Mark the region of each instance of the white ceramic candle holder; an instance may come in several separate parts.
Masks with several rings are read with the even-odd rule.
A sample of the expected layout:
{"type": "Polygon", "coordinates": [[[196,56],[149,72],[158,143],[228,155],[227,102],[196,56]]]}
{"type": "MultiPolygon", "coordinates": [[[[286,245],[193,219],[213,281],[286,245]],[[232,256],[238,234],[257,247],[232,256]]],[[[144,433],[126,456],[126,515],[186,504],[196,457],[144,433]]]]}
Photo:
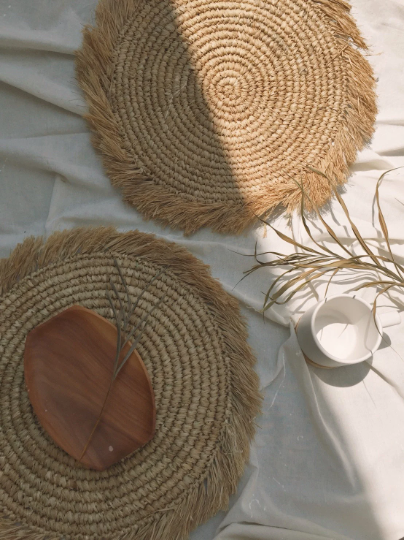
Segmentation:
{"type": "Polygon", "coordinates": [[[327,298],[310,308],[300,319],[296,329],[297,337],[300,347],[307,358],[321,367],[334,368],[359,363],[369,359],[379,347],[382,339],[383,328],[401,323],[401,316],[399,312],[392,312],[376,316],[376,325],[371,305],[362,299],[354,296],[345,294],[327,298]]]}

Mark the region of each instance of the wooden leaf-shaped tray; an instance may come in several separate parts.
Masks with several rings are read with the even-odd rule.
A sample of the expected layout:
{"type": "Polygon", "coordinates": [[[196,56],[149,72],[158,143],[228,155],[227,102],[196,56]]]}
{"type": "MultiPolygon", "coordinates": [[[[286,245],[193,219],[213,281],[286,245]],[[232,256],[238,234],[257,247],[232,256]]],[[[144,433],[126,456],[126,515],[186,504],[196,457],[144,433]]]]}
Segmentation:
{"type": "MultiPolygon", "coordinates": [[[[78,305],[69,308],[32,330],[27,337],[24,356],[25,381],[32,406],[43,428],[61,448],[76,459],[80,459],[99,416],[112,379],[117,343],[117,328],[94,312],[78,305]]],[[[136,349],[122,369],[114,382],[98,426],[80,463],[92,469],[104,470],[145,444],[153,437],[156,417],[153,389],[146,369],[136,349]]],[[[131,347],[128,343],[121,354],[121,360],[131,347]]]]}

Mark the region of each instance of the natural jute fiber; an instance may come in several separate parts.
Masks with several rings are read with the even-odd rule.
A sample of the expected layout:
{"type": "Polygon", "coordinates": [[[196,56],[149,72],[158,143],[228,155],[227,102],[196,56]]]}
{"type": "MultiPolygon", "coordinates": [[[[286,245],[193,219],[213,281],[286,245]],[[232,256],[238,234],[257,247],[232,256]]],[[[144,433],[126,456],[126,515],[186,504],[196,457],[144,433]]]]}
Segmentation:
{"type": "Polygon", "coordinates": [[[313,172],[310,167],[325,173],[335,185],[346,181],[349,165],[372,134],[376,111],[373,74],[370,65],[360,52],[366,46],[350,13],[349,3],[342,0],[101,0],[97,9],[95,26],[85,28],[83,45],[77,56],[77,76],[89,105],[88,120],[94,132],[94,144],[102,153],[106,171],[114,185],[122,189],[125,200],[132,204],[147,218],[154,218],[190,233],[206,225],[218,231],[238,233],[254,221],[256,215],[265,216],[280,204],[290,210],[300,205],[301,191],[295,181],[301,182],[319,207],[331,197],[332,190],[327,179],[313,172]]]}
{"type": "Polygon", "coordinates": [[[254,358],[246,342],[247,334],[236,303],[210,275],[206,267],[181,247],[138,232],[120,234],[108,227],[57,233],[44,242],[40,239],[27,239],[8,258],[0,262],[0,538],[7,540],[23,539],[30,540],[104,540],[179,540],[187,537],[192,529],[227,505],[248,458],[250,441],[254,434],[254,419],[260,408],[258,380],[253,368],[254,358]],[[42,430],[32,411],[24,383],[23,358],[25,338],[31,329],[73,304],[82,305],[113,321],[113,315],[105,293],[111,276],[120,292],[125,295],[113,259],[118,261],[132,297],[137,297],[148,281],[164,266],[164,271],[152,284],[142,298],[133,317],[134,322],[164,295],[165,299],[151,315],[138,349],[151,377],[156,399],[157,418],[156,435],[150,443],[104,472],[87,470],[56,446],[42,430]]]}

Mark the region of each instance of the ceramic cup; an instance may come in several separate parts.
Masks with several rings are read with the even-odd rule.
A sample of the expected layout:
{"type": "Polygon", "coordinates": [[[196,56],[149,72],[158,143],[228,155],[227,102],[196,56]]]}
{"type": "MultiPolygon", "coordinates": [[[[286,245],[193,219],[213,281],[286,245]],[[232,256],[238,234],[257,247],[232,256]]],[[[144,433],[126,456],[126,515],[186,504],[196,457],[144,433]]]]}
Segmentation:
{"type": "Polygon", "coordinates": [[[297,337],[300,347],[308,359],[321,366],[331,368],[359,363],[369,359],[379,347],[382,339],[383,327],[392,326],[401,322],[401,316],[399,312],[393,312],[376,316],[376,325],[374,318],[371,305],[362,299],[354,296],[344,294],[327,298],[310,308],[300,319],[296,329],[297,337]]]}

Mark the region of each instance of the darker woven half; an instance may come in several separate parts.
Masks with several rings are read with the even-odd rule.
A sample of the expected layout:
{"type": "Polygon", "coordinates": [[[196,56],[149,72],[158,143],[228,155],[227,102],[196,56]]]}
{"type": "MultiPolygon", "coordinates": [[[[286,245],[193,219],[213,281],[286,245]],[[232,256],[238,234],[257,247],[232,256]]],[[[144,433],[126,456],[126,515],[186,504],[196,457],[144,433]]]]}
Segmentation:
{"type": "Polygon", "coordinates": [[[147,218],[154,218],[190,233],[206,225],[218,231],[238,233],[254,221],[256,215],[266,216],[279,204],[290,210],[300,205],[301,190],[295,181],[302,183],[315,205],[323,205],[332,195],[332,187],[326,178],[313,172],[312,167],[327,175],[334,185],[346,182],[349,165],[372,134],[376,111],[373,73],[361,52],[366,46],[350,13],[349,3],[341,0],[101,0],[97,10],[95,27],[86,27],[82,49],[77,53],[77,76],[89,105],[88,120],[94,132],[94,144],[102,153],[106,171],[114,185],[122,189],[125,200],[133,205],[147,218]]]}
{"type": "Polygon", "coordinates": [[[47,240],[29,239],[17,247],[10,257],[0,261],[0,537],[5,540],[30,540],[179,540],[187,538],[191,530],[226,506],[248,459],[250,442],[254,434],[254,419],[260,408],[258,379],[253,369],[255,360],[247,344],[247,333],[236,302],[210,275],[206,266],[180,247],[138,232],[120,234],[108,227],[56,233],[47,240]],[[56,445],[42,429],[32,410],[24,383],[23,355],[26,336],[30,330],[73,304],[83,305],[113,322],[113,315],[105,293],[110,276],[116,277],[117,289],[124,295],[113,259],[118,261],[131,295],[135,298],[160,268],[166,268],[144,294],[133,316],[134,323],[164,295],[165,299],[152,314],[137,348],[148,370],[155,393],[157,416],[156,434],[152,441],[106,471],[100,472],[85,469],[56,445]]]}

